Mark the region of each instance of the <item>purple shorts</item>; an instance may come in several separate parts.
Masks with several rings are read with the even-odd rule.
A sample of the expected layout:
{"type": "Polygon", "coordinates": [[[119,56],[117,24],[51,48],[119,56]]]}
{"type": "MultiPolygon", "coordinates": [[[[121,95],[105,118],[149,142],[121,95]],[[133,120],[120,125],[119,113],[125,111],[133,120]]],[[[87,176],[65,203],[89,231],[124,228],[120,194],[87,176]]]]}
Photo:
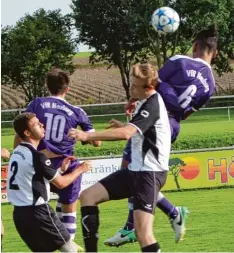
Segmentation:
{"type": "Polygon", "coordinates": [[[180,132],[180,122],[178,122],[175,118],[169,117],[169,121],[171,130],[171,143],[174,143],[176,140],[180,132]]]}
{"type": "MultiPolygon", "coordinates": [[[[180,132],[180,124],[175,118],[169,117],[170,126],[171,130],[171,143],[174,143],[178,136],[180,132]]],[[[123,154],[123,160],[125,160],[129,162],[130,164],[131,160],[131,138],[127,143],[124,149],[123,154]]]]}
{"type": "MultiPolygon", "coordinates": [[[[51,185],[51,192],[54,192],[58,194],[59,196],[59,201],[63,204],[71,204],[75,202],[78,198],[81,186],[81,184],[82,176],[79,176],[75,181],[65,188],[61,189],[59,189],[52,184],[51,185]]],[[[60,168],[64,157],[60,157],[58,158],[54,158],[50,159],[52,163],[56,169],[60,168]]],[[[65,173],[63,175],[69,174],[71,172],[79,165],[79,159],[72,161],[69,167],[65,173]]]]}

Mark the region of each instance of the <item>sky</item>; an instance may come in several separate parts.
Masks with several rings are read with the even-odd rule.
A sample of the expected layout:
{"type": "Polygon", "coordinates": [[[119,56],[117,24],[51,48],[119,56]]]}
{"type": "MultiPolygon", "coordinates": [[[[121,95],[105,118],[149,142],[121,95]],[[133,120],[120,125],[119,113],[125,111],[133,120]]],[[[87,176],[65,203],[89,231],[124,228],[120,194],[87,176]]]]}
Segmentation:
{"type": "MultiPolygon", "coordinates": [[[[41,8],[45,8],[43,9],[47,10],[61,9],[62,14],[66,14],[71,12],[72,11],[70,7],[68,6],[71,4],[71,0],[1,0],[1,22],[2,26],[10,25],[14,25],[17,21],[27,13],[32,14],[38,9],[41,8]]],[[[82,44],[78,46],[81,52],[85,52],[90,51],[88,46],[82,44]]]]}

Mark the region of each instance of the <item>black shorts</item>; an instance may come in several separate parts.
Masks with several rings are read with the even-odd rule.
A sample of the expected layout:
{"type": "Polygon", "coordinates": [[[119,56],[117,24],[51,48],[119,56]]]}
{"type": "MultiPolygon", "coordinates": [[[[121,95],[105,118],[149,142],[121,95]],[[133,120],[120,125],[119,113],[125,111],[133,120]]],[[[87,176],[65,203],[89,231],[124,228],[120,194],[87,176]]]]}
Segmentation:
{"type": "Polygon", "coordinates": [[[42,204],[44,205],[36,206],[14,207],[13,217],[16,229],[23,240],[27,245],[33,252],[51,252],[60,249],[64,244],[70,240],[70,235],[67,230],[57,216],[53,209],[47,204],[42,204]]]}
{"type": "Polygon", "coordinates": [[[154,214],[156,205],[157,198],[158,194],[165,183],[167,176],[167,172],[139,171],[135,172],[128,169],[123,169],[116,172],[101,180],[100,179],[100,183],[105,187],[108,192],[110,200],[117,200],[125,198],[133,197],[134,210],[142,210],[149,213],[154,214]]]}

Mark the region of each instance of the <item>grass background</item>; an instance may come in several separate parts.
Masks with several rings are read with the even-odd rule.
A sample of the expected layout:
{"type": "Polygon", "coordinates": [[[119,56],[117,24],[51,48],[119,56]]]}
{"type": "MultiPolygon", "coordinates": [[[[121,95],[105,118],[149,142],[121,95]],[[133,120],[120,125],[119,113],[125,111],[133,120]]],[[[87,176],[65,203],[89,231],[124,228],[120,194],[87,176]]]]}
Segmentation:
{"type": "MultiPolygon", "coordinates": [[[[177,141],[173,145],[173,150],[220,147],[234,145],[234,108],[230,111],[231,121],[228,120],[227,109],[201,111],[193,115],[187,120],[182,122],[181,127],[181,132],[177,141]]],[[[95,148],[89,145],[82,146],[81,144],[77,143],[75,150],[75,154],[80,157],[107,155],[121,155],[126,142],[127,141],[111,141],[109,142],[103,142],[101,147],[95,148]]],[[[14,131],[12,127],[12,123],[5,124],[2,124],[2,146],[12,150],[13,148],[14,131]]],[[[94,126],[97,131],[102,130],[108,125],[108,121],[113,117],[119,120],[126,122],[126,118],[123,114],[123,116],[92,117],[91,120],[94,126]]]]}
{"type": "MultiPolygon", "coordinates": [[[[171,202],[177,205],[186,205],[190,211],[187,223],[187,232],[184,241],[178,244],[174,243],[174,234],[171,228],[167,217],[157,208],[154,225],[154,230],[156,237],[160,244],[163,252],[233,252],[234,246],[233,242],[234,230],[234,219],[233,212],[234,208],[233,193],[233,188],[227,189],[222,189],[204,190],[177,192],[165,194],[171,202]]],[[[103,241],[113,235],[124,225],[127,215],[127,200],[114,201],[100,205],[100,221],[99,238],[99,251],[108,252],[140,252],[138,244],[128,244],[118,248],[110,248],[103,245],[103,241]]],[[[25,252],[29,250],[19,236],[16,231],[13,223],[12,216],[13,207],[9,204],[2,204],[2,215],[5,227],[5,235],[3,241],[3,252],[25,252]]],[[[77,220],[77,232],[75,241],[81,245],[83,244],[80,222],[80,213],[78,207],[77,220]]],[[[55,207],[55,201],[51,201],[51,205],[55,207]]]]}

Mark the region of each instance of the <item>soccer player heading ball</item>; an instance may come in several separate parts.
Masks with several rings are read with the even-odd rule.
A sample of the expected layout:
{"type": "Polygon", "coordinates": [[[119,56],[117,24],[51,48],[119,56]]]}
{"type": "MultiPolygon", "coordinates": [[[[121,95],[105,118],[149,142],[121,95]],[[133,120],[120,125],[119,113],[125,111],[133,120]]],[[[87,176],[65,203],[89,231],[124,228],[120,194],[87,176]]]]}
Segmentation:
{"type": "MultiPolygon", "coordinates": [[[[180,131],[180,122],[188,117],[195,112],[206,103],[213,94],[215,90],[215,81],[213,77],[212,70],[210,65],[212,61],[217,55],[218,32],[216,25],[213,25],[199,32],[194,39],[193,48],[193,58],[182,55],[176,55],[170,58],[159,71],[159,83],[156,89],[163,99],[168,113],[171,130],[171,141],[174,142],[178,136],[180,131]]],[[[163,211],[168,217],[175,233],[175,241],[178,242],[183,239],[183,236],[185,232],[185,221],[187,209],[184,207],[176,207],[166,199],[164,195],[160,192],[157,199],[157,207],[163,211]]],[[[119,246],[123,244],[136,241],[136,237],[134,227],[133,204],[130,198],[129,201],[129,213],[128,218],[124,227],[112,237],[106,240],[105,244],[109,246],[119,246]]],[[[122,166],[122,168],[126,168],[129,162],[131,164],[131,155],[132,145],[130,141],[129,141],[124,151],[122,166]]],[[[129,109],[133,107],[134,99],[129,102],[129,109]]],[[[131,114],[131,110],[127,109],[127,113],[131,114]]]]}

